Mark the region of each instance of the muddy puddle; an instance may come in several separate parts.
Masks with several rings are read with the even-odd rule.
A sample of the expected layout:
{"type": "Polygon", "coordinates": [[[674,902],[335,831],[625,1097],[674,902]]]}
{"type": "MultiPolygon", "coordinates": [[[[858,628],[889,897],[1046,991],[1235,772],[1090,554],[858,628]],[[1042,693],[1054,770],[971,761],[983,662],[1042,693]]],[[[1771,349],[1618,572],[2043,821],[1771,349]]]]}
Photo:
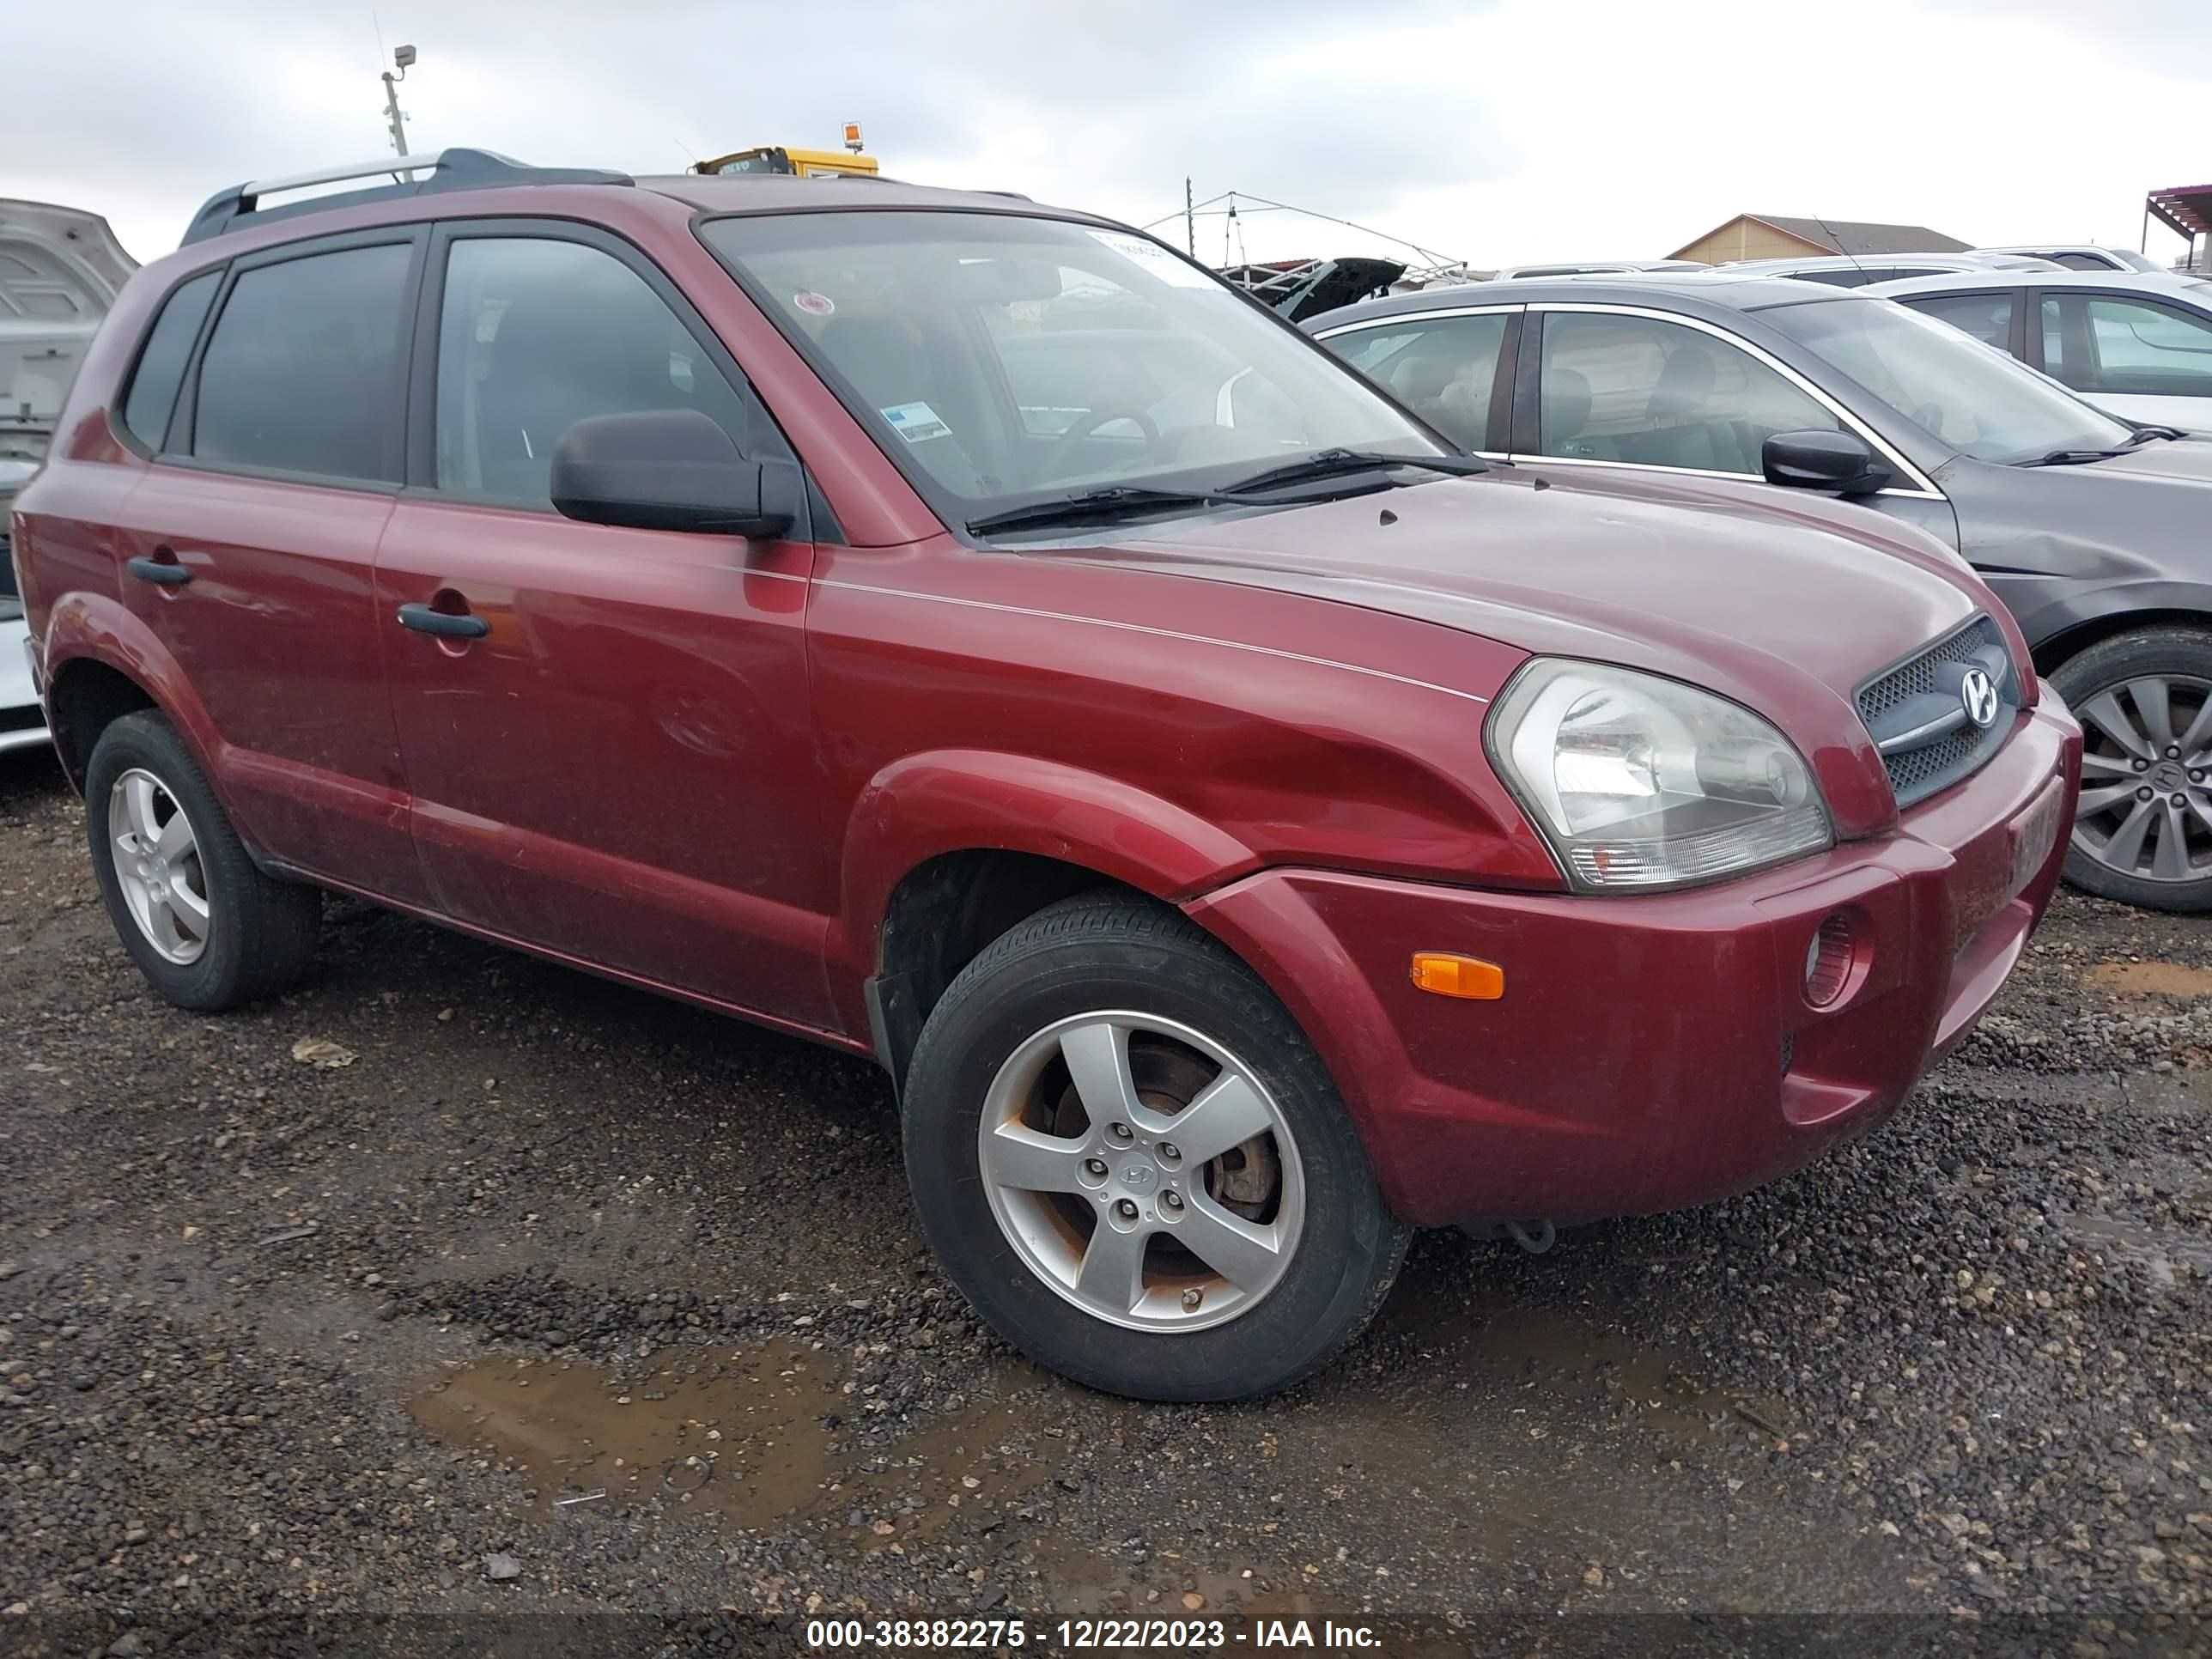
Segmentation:
{"type": "Polygon", "coordinates": [[[1018,1387],[888,1443],[861,1437],[866,1396],[847,1393],[842,1356],[783,1340],[750,1348],[672,1349],[615,1372],[578,1364],[511,1357],[476,1361],[445,1374],[410,1408],[434,1438],[535,1475],[540,1515],[653,1503],[753,1527],[806,1514],[837,1514],[867,1547],[881,1547],[935,1530],[954,1515],[1011,1510],[1047,1474],[1032,1443],[1040,1418],[1038,1386],[1018,1387]]]}
{"type": "Polygon", "coordinates": [[[2127,963],[2106,962],[2088,969],[2084,978],[2092,986],[2123,1000],[2151,998],[2191,1000],[2212,996],[2212,970],[2166,962],[2148,961],[2127,963]]]}

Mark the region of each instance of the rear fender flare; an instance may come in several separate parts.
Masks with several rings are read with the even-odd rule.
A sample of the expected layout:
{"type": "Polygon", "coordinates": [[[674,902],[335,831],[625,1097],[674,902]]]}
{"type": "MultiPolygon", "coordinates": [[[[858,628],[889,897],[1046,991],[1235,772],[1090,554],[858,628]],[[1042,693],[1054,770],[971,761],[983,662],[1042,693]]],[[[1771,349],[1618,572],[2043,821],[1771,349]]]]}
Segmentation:
{"type": "MultiPolygon", "coordinates": [[[[51,610],[42,639],[40,677],[51,715],[58,710],[63,688],[73,665],[94,662],[116,671],[138,686],[177,729],[220,796],[225,796],[223,760],[228,750],[184,671],[147,623],[111,596],[80,591],[64,595],[51,610]]],[[[71,779],[81,788],[81,775],[71,779]]]]}

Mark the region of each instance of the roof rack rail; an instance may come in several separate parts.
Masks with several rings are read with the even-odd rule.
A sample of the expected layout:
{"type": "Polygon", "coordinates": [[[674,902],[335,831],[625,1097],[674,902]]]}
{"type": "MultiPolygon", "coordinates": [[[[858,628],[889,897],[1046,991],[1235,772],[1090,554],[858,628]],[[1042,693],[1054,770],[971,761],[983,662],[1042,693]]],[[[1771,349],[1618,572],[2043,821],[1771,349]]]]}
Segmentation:
{"type": "Polygon", "coordinates": [[[388,157],[273,179],[249,181],[212,196],[196,214],[181,241],[185,245],[286,217],[379,201],[447,191],[507,186],[572,184],[634,185],[631,176],[602,169],[536,167],[490,150],[456,146],[431,155],[388,157]],[[403,174],[427,175],[390,184],[262,207],[264,196],[348,179],[403,174]]]}

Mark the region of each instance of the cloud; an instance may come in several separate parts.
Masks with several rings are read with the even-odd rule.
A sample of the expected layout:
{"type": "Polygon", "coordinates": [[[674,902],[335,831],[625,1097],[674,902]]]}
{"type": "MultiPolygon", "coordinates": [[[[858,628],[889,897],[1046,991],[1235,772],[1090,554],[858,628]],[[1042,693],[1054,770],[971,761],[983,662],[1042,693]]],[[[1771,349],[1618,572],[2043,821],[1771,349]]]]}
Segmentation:
{"type": "MultiPolygon", "coordinates": [[[[477,143],[538,161],[659,172],[751,143],[835,143],[840,122],[857,118],[889,173],[925,182],[994,186],[1144,222],[1179,209],[1186,174],[1201,198],[1235,188],[1372,225],[1481,263],[1663,252],[1740,210],[1920,222],[1974,241],[2061,235],[2135,242],[2143,191],[2212,168],[2200,130],[2212,82],[2212,9],[2197,0],[2143,0],[2122,19],[2052,0],[1858,0],[1848,13],[1730,0],[1660,6],[1621,0],[1390,0],[1364,8],[1304,0],[1073,3],[1073,0],[872,0],[831,9],[552,0],[525,9],[470,0],[315,5],[108,3],[99,9],[26,8],[9,23],[9,97],[0,108],[9,191],[102,210],[142,258],[167,251],[206,195],[240,180],[376,155],[383,142],[380,52],[409,40],[422,53],[401,92],[416,149],[477,143]]],[[[1237,223],[1250,256],[1387,251],[1389,245],[1289,214],[1250,213],[1237,223]]],[[[1218,258],[1224,221],[1200,222],[1200,253],[1218,258]]]]}

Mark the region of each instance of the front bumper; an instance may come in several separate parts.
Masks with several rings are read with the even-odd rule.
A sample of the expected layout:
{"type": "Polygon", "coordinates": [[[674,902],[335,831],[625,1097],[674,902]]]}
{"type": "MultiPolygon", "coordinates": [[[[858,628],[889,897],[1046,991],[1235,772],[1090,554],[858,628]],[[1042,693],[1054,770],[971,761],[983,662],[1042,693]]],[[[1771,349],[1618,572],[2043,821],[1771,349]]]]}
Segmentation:
{"type": "Polygon", "coordinates": [[[37,687],[32,673],[28,623],[19,617],[0,622],[0,753],[47,744],[50,738],[37,687]]]}
{"type": "Polygon", "coordinates": [[[1708,888],[1641,897],[1502,894],[1314,871],[1266,871],[1187,905],[1188,913],[1238,951],[1285,999],[1326,1060],[1359,1125],[1386,1197],[1401,1217],[1421,1224],[1510,1219],[1572,1221],[1683,1207],[1746,1189],[1795,1169],[1893,1112],[1931,1060],[1963,1038],[2000,988],[2049,902],[2064,859],[2081,755],[2080,729],[2049,689],[2002,749],[1977,775],[1906,813],[1894,833],[1708,888]],[[1502,965],[1505,994],[1497,1001],[1453,1000],[1416,990],[1407,971],[1415,951],[1462,951],[1502,965]],[[1824,919],[1846,911],[1859,942],[1845,992],[1826,1009],[1811,1006],[1803,990],[1806,951],[1824,919]],[[2056,813],[2047,851],[2031,854],[2056,813]]]}

